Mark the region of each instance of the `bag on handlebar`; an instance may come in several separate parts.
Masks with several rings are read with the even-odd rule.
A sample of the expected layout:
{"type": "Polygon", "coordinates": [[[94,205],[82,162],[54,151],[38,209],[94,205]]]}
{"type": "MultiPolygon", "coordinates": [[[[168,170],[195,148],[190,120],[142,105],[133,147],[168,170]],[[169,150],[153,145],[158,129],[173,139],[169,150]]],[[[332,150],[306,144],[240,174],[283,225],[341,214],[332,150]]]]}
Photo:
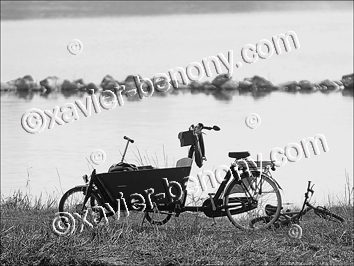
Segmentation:
{"type": "Polygon", "coordinates": [[[177,135],[180,140],[181,147],[188,146],[193,146],[189,151],[189,158],[192,158],[192,154],[194,153],[194,159],[198,167],[201,168],[203,164],[203,160],[205,160],[205,149],[204,144],[203,137],[201,134],[199,137],[194,135],[192,130],[181,132],[177,135]]]}
{"type": "Polygon", "coordinates": [[[180,139],[180,143],[181,147],[193,145],[194,144],[194,140],[193,131],[189,130],[191,131],[187,131],[181,132],[178,134],[178,138],[180,139]]]}

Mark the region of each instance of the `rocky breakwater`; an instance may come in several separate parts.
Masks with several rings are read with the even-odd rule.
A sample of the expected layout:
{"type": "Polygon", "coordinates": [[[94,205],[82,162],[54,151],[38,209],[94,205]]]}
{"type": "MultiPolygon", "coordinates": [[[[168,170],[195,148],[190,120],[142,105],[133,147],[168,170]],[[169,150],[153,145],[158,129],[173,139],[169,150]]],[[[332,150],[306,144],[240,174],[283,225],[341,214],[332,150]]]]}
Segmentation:
{"type": "Polygon", "coordinates": [[[59,92],[67,96],[84,93],[93,90],[96,92],[108,90],[114,91],[118,86],[124,85],[125,89],[121,92],[129,101],[140,100],[147,96],[159,97],[171,94],[186,93],[186,92],[194,94],[202,93],[213,96],[217,99],[224,100],[229,100],[236,94],[249,94],[256,97],[265,95],[274,91],[280,91],[292,93],[310,93],[318,91],[324,93],[336,92],[341,91],[343,95],[353,95],[353,74],[346,75],[342,76],[342,79],[333,81],[328,79],[315,83],[307,80],[291,81],[281,84],[275,85],[270,81],[260,76],[255,76],[239,81],[234,80],[226,74],[219,74],[211,81],[198,82],[194,81],[187,83],[189,84],[179,83],[175,87],[172,82],[163,78],[154,79],[150,79],[155,89],[152,94],[146,78],[144,79],[139,75],[129,75],[123,81],[119,81],[110,75],[106,75],[102,80],[100,84],[91,83],[86,83],[83,79],[79,79],[72,81],[54,76],[50,76],[38,82],[34,80],[30,74],[1,84],[1,92],[13,91],[21,95],[26,94],[40,93],[42,95],[47,95],[54,92],[59,92]],[[158,85],[169,89],[162,90],[156,89],[158,85]]]}

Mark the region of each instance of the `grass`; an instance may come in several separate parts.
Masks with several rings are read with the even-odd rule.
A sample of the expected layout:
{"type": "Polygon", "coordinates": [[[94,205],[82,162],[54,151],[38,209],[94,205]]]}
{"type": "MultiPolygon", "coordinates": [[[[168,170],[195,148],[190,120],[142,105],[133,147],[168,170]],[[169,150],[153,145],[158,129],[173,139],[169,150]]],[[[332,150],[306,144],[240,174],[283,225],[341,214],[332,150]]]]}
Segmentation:
{"type": "Polygon", "coordinates": [[[163,155],[162,153],[163,157],[164,165],[159,165],[158,155],[157,154],[155,150],[155,157],[151,156],[150,157],[145,149],[145,155],[142,156],[142,155],[139,149],[137,147],[136,152],[136,154],[133,150],[133,153],[135,157],[135,161],[139,166],[148,165],[152,165],[153,167],[160,168],[174,167],[175,163],[173,160],[172,166],[169,166],[168,160],[168,156],[165,152],[165,149],[163,144],[163,155]]]}
{"type": "Polygon", "coordinates": [[[51,229],[51,224],[58,210],[57,206],[58,200],[50,196],[44,203],[41,196],[34,200],[27,194],[16,192],[10,197],[1,199],[1,254],[0,265],[7,265],[186,265],[351,265],[354,259],[353,246],[353,192],[347,175],[347,182],[344,197],[337,205],[326,206],[335,213],[345,218],[347,222],[342,225],[321,219],[311,212],[305,216],[301,224],[303,231],[303,237],[299,239],[290,238],[287,234],[289,228],[284,228],[251,232],[242,231],[232,226],[226,217],[216,219],[217,223],[213,226],[213,220],[205,217],[203,213],[184,213],[178,218],[173,217],[168,223],[162,226],[153,226],[146,222],[142,225],[143,213],[131,213],[130,216],[116,220],[109,218],[109,223],[92,228],[85,226],[81,234],[78,229],[70,236],[56,236],[51,229]]]}

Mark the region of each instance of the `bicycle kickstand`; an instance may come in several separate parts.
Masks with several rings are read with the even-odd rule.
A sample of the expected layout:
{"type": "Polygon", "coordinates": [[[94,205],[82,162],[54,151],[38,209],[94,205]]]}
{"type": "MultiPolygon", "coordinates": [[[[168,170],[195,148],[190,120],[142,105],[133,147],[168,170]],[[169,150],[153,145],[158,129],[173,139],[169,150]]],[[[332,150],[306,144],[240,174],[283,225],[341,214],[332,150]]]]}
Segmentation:
{"type": "Polygon", "coordinates": [[[212,217],[213,221],[212,226],[216,226],[217,224],[215,220],[215,217],[212,217]]]}

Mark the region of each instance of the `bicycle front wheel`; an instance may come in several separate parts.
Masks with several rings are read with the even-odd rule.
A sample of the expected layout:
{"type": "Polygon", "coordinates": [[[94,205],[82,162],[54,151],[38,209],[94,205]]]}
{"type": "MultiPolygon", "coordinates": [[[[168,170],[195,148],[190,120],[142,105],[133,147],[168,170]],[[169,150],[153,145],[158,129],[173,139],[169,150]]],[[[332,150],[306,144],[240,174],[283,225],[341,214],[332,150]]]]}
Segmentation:
{"type": "Polygon", "coordinates": [[[314,210],[315,214],[324,219],[326,219],[335,222],[340,222],[342,223],[346,220],[338,215],[332,213],[327,209],[323,207],[317,206],[319,207],[314,208],[314,210]]]}
{"type": "Polygon", "coordinates": [[[227,189],[224,197],[224,201],[226,208],[226,213],[231,223],[238,228],[245,230],[252,230],[270,227],[278,218],[282,207],[281,196],[278,187],[267,175],[263,174],[259,178],[259,172],[252,171],[252,177],[241,179],[245,186],[241,186],[241,184],[235,180],[231,182],[227,189]],[[266,206],[271,206],[272,213],[266,212],[266,206]],[[258,218],[261,222],[251,222],[258,218]]]}
{"type": "MultiPolygon", "coordinates": [[[[83,206],[83,202],[85,197],[86,186],[77,186],[67,191],[62,197],[59,204],[59,212],[67,212],[71,214],[77,213],[82,217],[86,211],[91,210],[89,214],[90,214],[88,220],[93,223],[97,224],[102,220],[103,216],[102,210],[98,209],[93,209],[93,207],[101,205],[99,196],[92,190],[91,195],[85,206],[83,206]]],[[[61,219],[65,226],[66,222],[65,219],[61,219]]]]}

